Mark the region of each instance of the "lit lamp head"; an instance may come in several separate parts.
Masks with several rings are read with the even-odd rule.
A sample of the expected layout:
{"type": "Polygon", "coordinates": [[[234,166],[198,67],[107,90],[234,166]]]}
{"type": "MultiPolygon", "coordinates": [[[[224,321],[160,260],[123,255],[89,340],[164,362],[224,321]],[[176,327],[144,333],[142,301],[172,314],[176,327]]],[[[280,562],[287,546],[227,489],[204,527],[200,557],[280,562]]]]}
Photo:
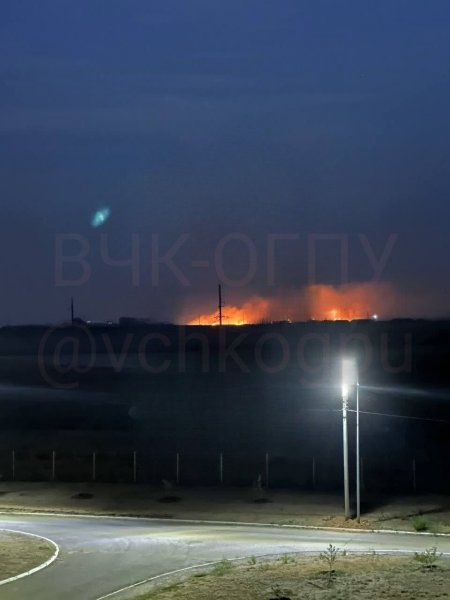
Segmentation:
{"type": "Polygon", "coordinates": [[[341,391],[343,399],[347,400],[349,395],[349,391],[351,387],[357,384],[357,370],[356,361],[353,359],[346,358],[342,360],[342,386],[341,391]]]}

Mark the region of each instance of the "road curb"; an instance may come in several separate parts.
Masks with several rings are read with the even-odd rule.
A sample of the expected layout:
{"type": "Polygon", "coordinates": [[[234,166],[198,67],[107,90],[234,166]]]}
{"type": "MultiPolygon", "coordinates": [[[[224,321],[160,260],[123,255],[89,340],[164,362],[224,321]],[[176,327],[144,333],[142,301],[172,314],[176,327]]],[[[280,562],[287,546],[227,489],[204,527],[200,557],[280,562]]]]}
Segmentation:
{"type": "Polygon", "coordinates": [[[0,528],[0,531],[19,534],[44,540],[49,543],[53,546],[55,550],[52,556],[48,560],[34,568],[20,574],[0,581],[0,586],[13,582],[17,580],[31,575],[48,567],[57,559],[59,555],[60,549],[57,543],[47,537],[23,531],[5,528],[0,528]]]}
{"type": "Polygon", "coordinates": [[[287,524],[229,521],[222,521],[203,519],[179,519],[123,515],[85,514],[66,512],[60,513],[56,512],[24,511],[0,511],[0,515],[7,515],[48,516],[80,518],[141,520],[153,522],[181,523],[194,524],[238,526],[277,528],[308,530],[361,533],[368,533],[417,536],[427,537],[450,537],[450,534],[444,533],[420,532],[401,530],[379,529],[371,529],[318,526],[287,524]]]}

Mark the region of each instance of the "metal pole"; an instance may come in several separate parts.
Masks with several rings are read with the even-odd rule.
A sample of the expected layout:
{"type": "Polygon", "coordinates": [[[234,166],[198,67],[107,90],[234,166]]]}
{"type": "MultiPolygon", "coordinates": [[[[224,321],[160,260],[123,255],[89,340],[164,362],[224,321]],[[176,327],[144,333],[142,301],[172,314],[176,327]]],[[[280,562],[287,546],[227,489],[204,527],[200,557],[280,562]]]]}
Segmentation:
{"type": "Polygon", "coordinates": [[[12,477],[13,481],[15,480],[16,468],[15,452],[16,451],[12,450],[12,456],[11,454],[12,462],[12,477]]]}
{"type": "Polygon", "coordinates": [[[416,459],[414,458],[412,462],[413,476],[413,489],[415,493],[417,489],[416,468],[416,459]]]}
{"type": "Polygon", "coordinates": [[[361,476],[360,455],[360,424],[359,420],[360,416],[359,409],[359,380],[356,383],[356,514],[357,522],[360,523],[361,505],[361,481],[360,474],[361,476]]]}
{"type": "Polygon", "coordinates": [[[342,408],[343,422],[343,459],[344,481],[344,505],[345,519],[350,519],[349,483],[348,454],[348,435],[347,418],[348,392],[347,390],[342,393],[343,410],[342,408]]]}
{"type": "Polygon", "coordinates": [[[266,475],[266,486],[268,489],[269,485],[269,453],[266,453],[265,467],[266,475]]]}
{"type": "Polygon", "coordinates": [[[316,486],[316,473],[315,462],[315,458],[313,455],[312,460],[312,486],[314,490],[316,486]]]}
{"type": "Polygon", "coordinates": [[[180,479],[180,456],[178,452],[176,455],[176,483],[178,486],[180,479]]]}
{"type": "Polygon", "coordinates": [[[55,481],[56,477],[56,455],[55,451],[52,451],[52,481],[55,481]]]}
{"type": "Polygon", "coordinates": [[[220,484],[223,484],[223,453],[220,453],[219,460],[219,468],[220,484]]]}
{"type": "Polygon", "coordinates": [[[96,452],[93,452],[92,457],[92,481],[96,481],[96,452]]]}
{"type": "Polygon", "coordinates": [[[136,483],[137,481],[137,454],[135,450],[133,453],[133,482],[136,483]]]}

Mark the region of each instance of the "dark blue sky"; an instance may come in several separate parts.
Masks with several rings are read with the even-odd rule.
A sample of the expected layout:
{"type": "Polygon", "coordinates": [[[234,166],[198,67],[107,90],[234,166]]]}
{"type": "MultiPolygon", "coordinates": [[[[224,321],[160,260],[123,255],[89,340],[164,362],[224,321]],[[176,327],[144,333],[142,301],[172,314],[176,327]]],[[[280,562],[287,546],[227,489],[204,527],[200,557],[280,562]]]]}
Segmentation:
{"type": "MultiPolygon", "coordinates": [[[[238,301],[251,294],[274,295],[307,285],[307,234],[328,233],[349,235],[351,281],[369,281],[373,273],[355,235],[365,233],[379,255],[389,234],[399,235],[383,275],[405,299],[405,310],[431,315],[449,313],[450,119],[450,8],[447,1],[383,0],[371,3],[323,1],[103,0],[4,0],[0,5],[0,229],[1,265],[0,323],[55,321],[66,317],[69,297],[75,295],[81,315],[95,320],[129,314],[173,319],[196,298],[214,297],[217,275],[213,269],[190,269],[191,260],[211,260],[222,236],[236,231],[249,236],[257,246],[257,271],[246,288],[226,290],[229,301],[238,301]],[[90,281],[76,287],[56,285],[55,278],[55,235],[69,233],[84,237],[89,244],[90,281]],[[168,248],[184,232],[191,236],[176,258],[193,284],[184,289],[169,272],[163,272],[158,285],[151,285],[151,234],[159,234],[162,248],[168,248]],[[106,266],[99,255],[99,234],[105,233],[115,257],[129,256],[132,232],[139,235],[141,256],[139,285],[132,285],[129,269],[106,266]],[[299,241],[281,246],[277,255],[276,288],[266,285],[267,234],[297,233],[299,241]],[[91,213],[104,205],[111,207],[111,217],[101,229],[90,228],[91,213]]],[[[247,262],[241,246],[230,244],[225,257],[229,274],[241,275],[247,262]]],[[[326,258],[320,275],[322,283],[336,283],[336,264],[326,258]]]]}

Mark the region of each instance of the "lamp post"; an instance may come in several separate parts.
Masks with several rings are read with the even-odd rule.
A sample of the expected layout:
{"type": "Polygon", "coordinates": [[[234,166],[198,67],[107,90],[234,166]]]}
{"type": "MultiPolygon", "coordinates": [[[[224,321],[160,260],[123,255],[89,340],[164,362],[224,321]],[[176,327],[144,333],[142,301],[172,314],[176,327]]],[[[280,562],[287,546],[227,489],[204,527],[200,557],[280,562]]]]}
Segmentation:
{"type": "Polygon", "coordinates": [[[344,511],[346,519],[350,518],[349,489],[349,479],[348,456],[348,429],[347,418],[348,396],[348,385],[343,382],[342,387],[342,407],[343,429],[343,459],[344,481],[344,511]]]}
{"type": "Polygon", "coordinates": [[[347,417],[349,393],[351,388],[356,385],[356,461],[357,465],[356,480],[357,512],[357,517],[358,523],[360,518],[360,481],[359,438],[359,386],[357,368],[355,360],[346,358],[342,362],[342,386],[341,390],[342,402],[343,428],[343,457],[344,479],[344,510],[346,519],[350,518],[350,503],[349,480],[348,449],[348,421],[347,417]]]}
{"type": "Polygon", "coordinates": [[[360,523],[361,503],[361,495],[360,466],[360,434],[359,411],[359,379],[357,374],[356,389],[356,518],[358,523],[360,523]]]}

